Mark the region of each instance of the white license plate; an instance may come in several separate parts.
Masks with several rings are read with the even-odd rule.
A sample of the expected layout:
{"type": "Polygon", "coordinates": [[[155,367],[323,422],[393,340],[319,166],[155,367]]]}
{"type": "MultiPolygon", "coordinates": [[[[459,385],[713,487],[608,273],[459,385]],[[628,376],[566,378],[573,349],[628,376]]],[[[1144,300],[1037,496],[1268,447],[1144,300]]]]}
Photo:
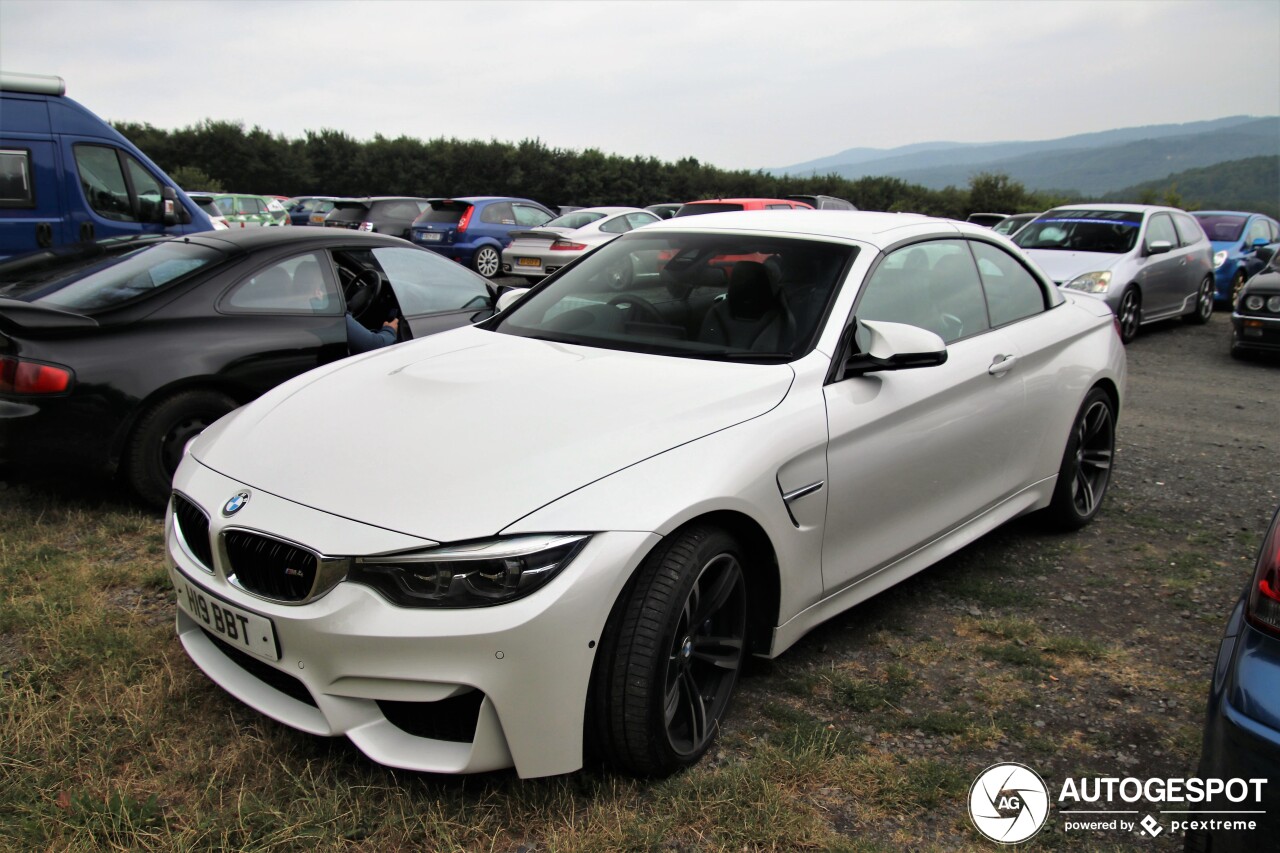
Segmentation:
{"type": "Polygon", "coordinates": [[[439,242],[442,238],[443,235],[439,233],[433,233],[429,232],[420,234],[419,238],[421,242],[439,242]]]}
{"type": "Polygon", "coordinates": [[[211,632],[219,636],[235,647],[265,659],[275,661],[281,658],[272,620],[242,609],[222,600],[189,581],[175,569],[171,574],[177,595],[177,603],[181,609],[211,632]]]}

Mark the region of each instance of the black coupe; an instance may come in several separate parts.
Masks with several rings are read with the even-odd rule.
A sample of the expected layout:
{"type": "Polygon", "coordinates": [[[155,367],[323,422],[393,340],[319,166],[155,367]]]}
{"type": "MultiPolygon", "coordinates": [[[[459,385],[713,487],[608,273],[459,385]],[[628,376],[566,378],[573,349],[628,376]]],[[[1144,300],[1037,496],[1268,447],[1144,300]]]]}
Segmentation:
{"type": "Polygon", "coordinates": [[[133,238],[17,257],[0,265],[0,465],[72,466],[74,470],[121,475],[140,497],[157,507],[168,499],[171,476],[187,442],[217,418],[289,378],[348,355],[346,313],[373,330],[397,316],[400,341],[460,326],[492,315],[495,291],[486,280],[457,264],[391,236],[332,229],[257,229],[210,232],[181,238],[133,238]]]}

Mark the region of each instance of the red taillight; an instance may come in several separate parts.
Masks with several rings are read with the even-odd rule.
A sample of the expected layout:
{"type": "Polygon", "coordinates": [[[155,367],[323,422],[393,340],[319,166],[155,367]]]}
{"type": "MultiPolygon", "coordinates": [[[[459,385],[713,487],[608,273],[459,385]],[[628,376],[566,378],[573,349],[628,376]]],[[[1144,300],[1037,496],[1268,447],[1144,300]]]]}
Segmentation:
{"type": "Polygon", "coordinates": [[[465,232],[468,226],[473,213],[475,209],[474,206],[469,206],[462,215],[459,220],[456,229],[457,233],[465,232]]]}
{"type": "Polygon", "coordinates": [[[1250,589],[1246,609],[1246,617],[1251,624],[1260,629],[1280,636],[1280,510],[1272,523],[1262,547],[1250,589]]]}
{"type": "Polygon", "coordinates": [[[550,247],[551,250],[576,251],[581,251],[586,249],[587,245],[560,240],[556,240],[550,247]]]}
{"type": "Polygon", "coordinates": [[[52,365],[38,363],[7,356],[0,357],[0,393],[21,394],[54,394],[66,392],[70,387],[73,375],[70,370],[52,365]]]}

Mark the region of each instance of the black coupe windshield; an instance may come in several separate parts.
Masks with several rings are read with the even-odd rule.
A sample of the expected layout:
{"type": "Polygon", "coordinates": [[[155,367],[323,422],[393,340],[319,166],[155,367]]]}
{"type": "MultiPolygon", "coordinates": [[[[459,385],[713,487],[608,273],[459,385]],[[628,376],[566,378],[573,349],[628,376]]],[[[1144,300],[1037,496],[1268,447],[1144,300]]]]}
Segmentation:
{"type": "Polygon", "coordinates": [[[1106,210],[1058,210],[1049,212],[1024,227],[1013,236],[1013,242],[1024,249],[1044,249],[1117,254],[1130,252],[1136,244],[1142,221],[1142,214],[1137,212],[1106,210]]]}
{"type": "Polygon", "coordinates": [[[183,241],[163,241],[118,254],[82,256],[74,255],[47,265],[34,274],[21,276],[0,274],[0,296],[86,314],[115,308],[146,294],[156,292],[202,268],[221,261],[226,255],[213,248],[183,241]]]}
{"type": "Polygon", "coordinates": [[[853,246],[809,240],[726,233],[650,233],[627,234],[581,260],[495,320],[491,327],[499,332],[561,342],[693,358],[784,362],[800,357],[812,347],[820,322],[856,250],[853,246]]]}

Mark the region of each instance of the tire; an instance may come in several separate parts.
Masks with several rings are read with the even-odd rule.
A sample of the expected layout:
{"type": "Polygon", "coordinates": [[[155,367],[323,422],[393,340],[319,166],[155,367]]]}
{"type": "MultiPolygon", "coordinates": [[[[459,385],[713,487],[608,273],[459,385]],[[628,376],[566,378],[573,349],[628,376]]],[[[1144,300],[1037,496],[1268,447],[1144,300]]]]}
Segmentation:
{"type": "Polygon", "coordinates": [[[611,612],[594,669],[589,708],[592,746],[598,757],[615,769],[638,776],[663,777],[694,764],[713,743],[732,696],[745,653],[747,590],[740,545],[720,528],[695,525],[671,535],[647,557],[611,612]]]}
{"type": "Polygon", "coordinates": [[[1115,446],[1115,408],[1110,396],[1103,389],[1095,387],[1086,397],[1079,410],[1067,442],[1050,505],[1043,512],[1043,518],[1051,526],[1060,530],[1077,530],[1091,521],[1101,506],[1110,478],[1115,446]]]}
{"type": "Polygon", "coordinates": [[[1121,342],[1127,345],[1135,338],[1141,325],[1142,309],[1141,293],[1136,286],[1131,285],[1123,292],[1117,312],[1120,328],[1121,342]]]}
{"type": "Polygon", "coordinates": [[[1239,268],[1232,280],[1230,294],[1230,305],[1234,308],[1243,289],[1246,281],[1245,271],[1239,268]]]}
{"type": "Polygon", "coordinates": [[[1195,305],[1191,313],[1184,315],[1182,319],[1186,322],[1193,325],[1203,325],[1209,322],[1213,312],[1215,295],[1215,287],[1213,277],[1209,276],[1202,281],[1198,290],[1195,305]]]}
{"type": "Polygon", "coordinates": [[[486,245],[478,248],[474,254],[472,264],[474,270],[485,278],[494,278],[501,269],[501,254],[497,249],[491,246],[486,245]]]}
{"type": "Polygon", "coordinates": [[[148,409],[139,419],[129,440],[124,471],[129,485],[142,501],[153,508],[162,508],[170,497],[173,475],[186,444],[217,419],[236,408],[237,404],[230,396],[211,390],[190,390],[165,398],[148,409]]]}

